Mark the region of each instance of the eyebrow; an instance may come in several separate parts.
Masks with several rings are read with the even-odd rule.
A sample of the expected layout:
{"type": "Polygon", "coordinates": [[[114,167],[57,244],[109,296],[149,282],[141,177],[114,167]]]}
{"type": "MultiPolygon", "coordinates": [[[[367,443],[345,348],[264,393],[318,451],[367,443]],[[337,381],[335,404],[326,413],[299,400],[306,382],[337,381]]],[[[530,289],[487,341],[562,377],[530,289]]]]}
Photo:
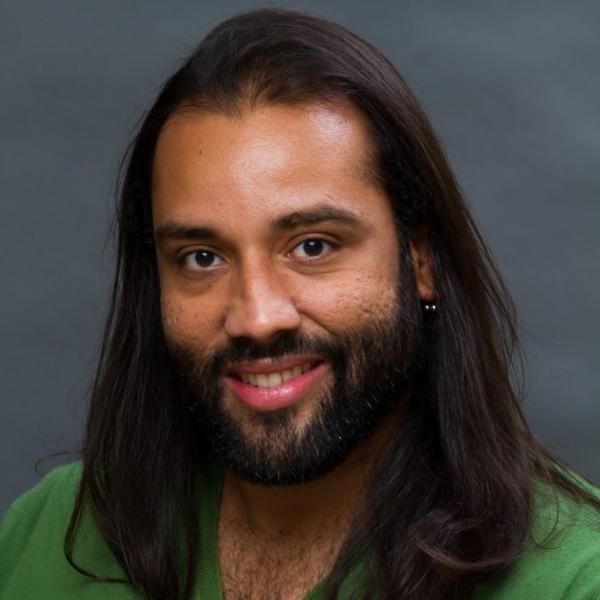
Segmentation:
{"type": "Polygon", "coordinates": [[[187,226],[174,221],[168,221],[156,228],[154,235],[155,239],[159,242],[164,242],[174,240],[213,240],[219,238],[217,230],[213,228],[205,226],[187,226]]]}
{"type": "MultiPolygon", "coordinates": [[[[304,226],[310,226],[327,222],[331,222],[363,228],[367,227],[366,223],[354,212],[348,209],[327,205],[318,205],[314,207],[300,211],[295,211],[272,220],[269,224],[270,229],[276,231],[287,231],[304,226]]],[[[216,240],[221,237],[217,229],[209,226],[188,226],[175,221],[168,221],[155,228],[155,239],[159,242],[165,242],[171,240],[216,240]]]]}
{"type": "Polygon", "coordinates": [[[296,211],[278,218],[271,222],[271,228],[275,230],[284,231],[292,229],[301,226],[308,226],[318,224],[325,222],[335,222],[349,225],[358,226],[363,225],[363,222],[356,213],[348,209],[327,205],[320,205],[313,208],[302,211],[296,211]]]}

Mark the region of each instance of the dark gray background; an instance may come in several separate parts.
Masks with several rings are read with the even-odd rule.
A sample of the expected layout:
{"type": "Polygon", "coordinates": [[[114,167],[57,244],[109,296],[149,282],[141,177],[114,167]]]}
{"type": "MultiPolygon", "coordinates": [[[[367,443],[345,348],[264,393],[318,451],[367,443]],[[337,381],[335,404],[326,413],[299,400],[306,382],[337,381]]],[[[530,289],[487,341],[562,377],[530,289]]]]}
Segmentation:
{"type": "MultiPolygon", "coordinates": [[[[600,424],[598,358],[600,288],[597,276],[600,250],[596,237],[600,204],[600,3],[594,1],[430,2],[344,0],[333,2],[283,2],[276,5],[311,10],[336,20],[370,40],[394,62],[421,99],[443,141],[477,219],[513,291],[522,322],[523,340],[530,358],[530,379],[524,408],[536,433],[546,444],[588,475],[600,481],[600,424]]],[[[142,111],[150,104],[165,77],[210,28],[236,12],[265,2],[116,1],[108,2],[6,2],[0,5],[0,184],[1,197],[0,398],[0,516],[11,500],[39,480],[32,467],[36,459],[53,452],[77,447],[85,411],[85,396],[96,352],[111,270],[110,250],[103,253],[112,208],[113,184],[119,158],[142,111]]]]}

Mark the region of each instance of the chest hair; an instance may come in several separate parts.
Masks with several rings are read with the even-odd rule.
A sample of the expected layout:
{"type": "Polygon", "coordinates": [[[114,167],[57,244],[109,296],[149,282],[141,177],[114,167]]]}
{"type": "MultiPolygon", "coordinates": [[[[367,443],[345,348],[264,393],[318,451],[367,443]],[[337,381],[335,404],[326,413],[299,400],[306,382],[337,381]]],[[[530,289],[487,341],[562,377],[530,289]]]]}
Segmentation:
{"type": "Polygon", "coordinates": [[[254,531],[239,519],[219,518],[218,533],[218,551],[222,590],[224,600],[300,600],[331,571],[343,541],[343,533],[335,529],[310,540],[291,542],[283,532],[267,534],[263,532],[254,531]]]}

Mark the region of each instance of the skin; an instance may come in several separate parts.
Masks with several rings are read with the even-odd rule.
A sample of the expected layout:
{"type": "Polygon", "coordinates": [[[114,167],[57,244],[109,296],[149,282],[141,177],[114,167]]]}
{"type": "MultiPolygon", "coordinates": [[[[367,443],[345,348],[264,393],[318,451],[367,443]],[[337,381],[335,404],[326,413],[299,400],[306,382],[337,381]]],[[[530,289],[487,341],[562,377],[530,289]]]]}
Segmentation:
{"type": "MultiPolygon", "coordinates": [[[[365,118],[350,104],[331,106],[310,103],[299,105],[258,107],[238,118],[191,109],[180,110],[166,122],[157,144],[153,176],[153,219],[156,236],[163,320],[166,335],[202,352],[241,335],[266,344],[278,331],[300,329],[317,335],[332,336],[369,315],[389,313],[396,299],[399,246],[388,197],[368,174],[370,140],[365,118]],[[358,223],[326,222],[284,230],[272,229],[271,222],[295,211],[313,210],[317,205],[340,208],[354,212],[358,223]],[[318,257],[308,257],[302,241],[320,239],[330,243],[318,257]],[[211,227],[218,235],[214,237],[176,233],[184,228],[211,227]],[[209,250],[212,263],[201,267],[191,252],[209,250]]],[[[398,414],[394,414],[341,464],[321,479],[299,486],[269,488],[244,482],[230,472],[226,472],[221,510],[230,522],[243,522],[275,552],[276,538],[283,545],[322,538],[330,523],[339,521],[351,516],[361,493],[348,494],[348,490],[360,490],[369,462],[384,441],[387,430],[398,414]]],[[[427,258],[426,232],[418,230],[411,249],[418,294],[429,301],[434,297],[433,279],[427,258]]],[[[310,420],[320,393],[331,383],[328,369],[298,402],[297,427],[302,428],[310,420]]],[[[268,435],[265,431],[253,431],[249,411],[227,387],[222,402],[249,435],[268,435]]]]}

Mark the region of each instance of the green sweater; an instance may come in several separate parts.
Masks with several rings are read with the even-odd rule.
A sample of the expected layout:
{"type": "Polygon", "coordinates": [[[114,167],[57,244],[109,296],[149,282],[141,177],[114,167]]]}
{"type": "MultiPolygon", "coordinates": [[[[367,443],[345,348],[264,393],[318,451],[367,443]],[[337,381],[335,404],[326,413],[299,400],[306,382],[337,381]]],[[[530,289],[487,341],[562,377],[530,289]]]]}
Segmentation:
{"type": "MultiPolygon", "coordinates": [[[[128,584],[98,582],[75,571],[64,558],[63,542],[81,471],[81,463],[76,463],[53,470],[31,490],[16,500],[7,513],[0,527],[0,600],[62,600],[66,599],[91,600],[140,600],[141,596],[128,584]]],[[[580,506],[561,494],[557,537],[552,540],[552,549],[541,550],[531,547],[503,574],[475,590],[472,600],[600,600],[600,514],[588,506],[580,506]]],[[[221,598],[216,539],[216,526],[223,472],[222,468],[214,469],[201,498],[200,528],[203,541],[199,567],[199,573],[194,600],[212,600],[221,598]]],[[[123,577],[123,573],[92,520],[84,518],[75,549],[75,562],[90,571],[104,576],[123,577]]],[[[556,518],[555,504],[540,493],[537,499],[533,534],[539,541],[554,525],[556,518]]],[[[322,583],[306,596],[305,600],[320,600],[322,583]]],[[[599,498],[600,490],[590,487],[599,498]]]]}

